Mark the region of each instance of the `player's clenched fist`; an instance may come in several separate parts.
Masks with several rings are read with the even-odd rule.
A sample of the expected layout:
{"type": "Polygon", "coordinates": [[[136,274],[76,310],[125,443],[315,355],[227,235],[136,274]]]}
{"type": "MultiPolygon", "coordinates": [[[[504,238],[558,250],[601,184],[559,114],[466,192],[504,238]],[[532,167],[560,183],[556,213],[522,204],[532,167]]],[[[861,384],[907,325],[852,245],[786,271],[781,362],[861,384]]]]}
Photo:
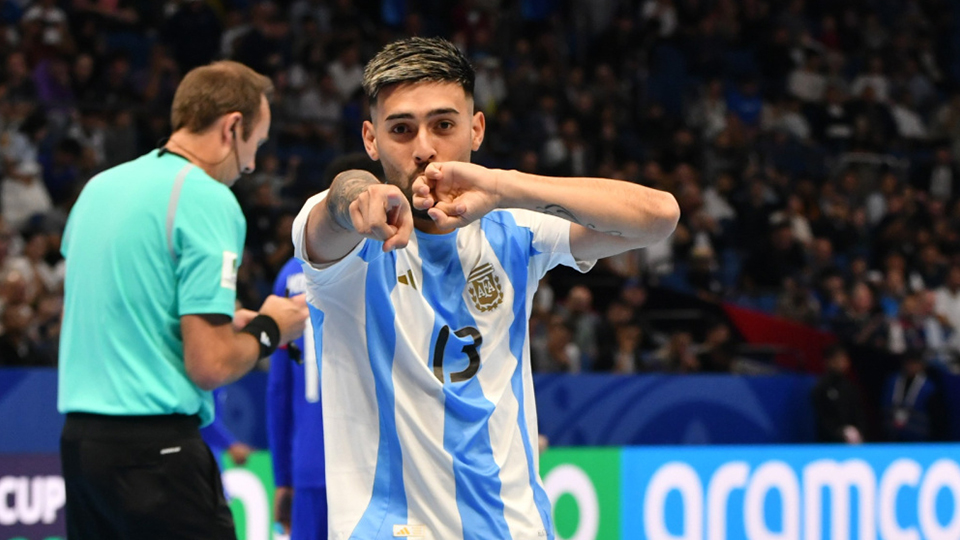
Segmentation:
{"type": "Polygon", "coordinates": [[[406,246],[413,230],[413,219],[408,200],[401,190],[396,186],[384,184],[374,184],[369,186],[350,203],[349,212],[354,230],[363,237],[381,241],[385,252],[406,246]]]}
{"type": "Polygon", "coordinates": [[[476,220],[497,207],[500,202],[500,171],[465,162],[433,162],[426,168],[423,175],[417,178],[412,187],[414,208],[426,211],[438,226],[442,229],[461,227],[476,220]]]}

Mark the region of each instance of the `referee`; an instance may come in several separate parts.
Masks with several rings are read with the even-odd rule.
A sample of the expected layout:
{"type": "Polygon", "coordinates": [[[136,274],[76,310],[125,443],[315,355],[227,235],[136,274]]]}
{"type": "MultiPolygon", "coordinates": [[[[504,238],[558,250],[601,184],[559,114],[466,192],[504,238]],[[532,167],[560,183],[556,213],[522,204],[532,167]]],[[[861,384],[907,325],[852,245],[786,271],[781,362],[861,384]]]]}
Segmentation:
{"type": "Polygon", "coordinates": [[[59,368],[58,409],[67,416],[61,439],[61,459],[67,494],[67,532],[69,539],[236,539],[232,517],[223,495],[217,464],[198,431],[213,420],[212,389],[241,378],[261,358],[302,334],[307,314],[304,300],[269,296],[258,313],[235,309],[236,278],[245,239],[246,222],[230,187],[242,172],[252,172],[257,149],[267,138],[271,119],[268,101],[273,89],[269,79],[236,62],[219,62],[189,71],[177,89],[172,108],[173,133],[164,147],[101,173],[86,185],[69,216],[61,247],[67,266],[59,368]]]}

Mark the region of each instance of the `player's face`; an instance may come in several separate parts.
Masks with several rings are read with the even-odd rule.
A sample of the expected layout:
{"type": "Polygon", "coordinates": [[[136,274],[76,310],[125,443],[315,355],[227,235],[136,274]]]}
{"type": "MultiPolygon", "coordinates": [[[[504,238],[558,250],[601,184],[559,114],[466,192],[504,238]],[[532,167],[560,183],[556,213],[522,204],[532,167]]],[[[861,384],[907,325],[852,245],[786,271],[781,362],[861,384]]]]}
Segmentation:
{"type": "MultiPolygon", "coordinates": [[[[267,140],[271,122],[271,115],[268,100],[262,95],[258,120],[254,125],[250,136],[245,141],[242,131],[242,124],[236,128],[236,150],[240,165],[244,171],[236,171],[228,185],[232,185],[242,172],[254,172],[256,155],[258,150],[267,140]]],[[[236,168],[236,159],[231,168],[236,168]]]]}
{"type": "Polygon", "coordinates": [[[459,161],[469,162],[471,153],[478,149],[483,139],[485,120],[482,112],[474,112],[474,101],[457,83],[415,83],[398,85],[381,90],[375,105],[371,110],[372,122],[364,122],[363,131],[365,146],[370,157],[381,162],[388,182],[398,186],[411,198],[410,187],[430,162],[459,161]]]}

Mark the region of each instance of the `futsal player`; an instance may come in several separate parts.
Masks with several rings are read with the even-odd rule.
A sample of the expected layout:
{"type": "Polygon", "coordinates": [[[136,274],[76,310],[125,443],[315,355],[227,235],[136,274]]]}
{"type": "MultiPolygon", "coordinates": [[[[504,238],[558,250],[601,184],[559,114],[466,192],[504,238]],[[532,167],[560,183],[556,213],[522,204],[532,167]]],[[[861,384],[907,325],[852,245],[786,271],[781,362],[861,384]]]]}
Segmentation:
{"type": "MultiPolygon", "coordinates": [[[[313,328],[309,325],[302,336],[285,349],[277,350],[271,357],[267,388],[267,419],[268,439],[276,488],[274,500],[274,516],[292,540],[325,540],[327,536],[327,496],[324,469],[324,442],[318,366],[313,328]]],[[[273,293],[279,296],[304,295],[305,288],[303,272],[297,259],[290,259],[283,267],[276,278],[273,293]]]]}
{"type": "Polygon", "coordinates": [[[363,170],[341,173],[328,190],[307,200],[292,229],[296,256],[302,260],[317,347],[324,415],[326,466],[331,539],[553,539],[550,504],[538,474],[536,413],[530,369],[528,315],[538,280],[558,263],[587,272],[597,259],[660,241],[672,233],[679,218],[679,207],[671,194],[626,182],[592,178],[552,178],[482,167],[468,163],[484,139],[485,118],[473,103],[474,70],[453,44],[439,39],[412,38],[388,44],[365,68],[363,87],[370,101],[371,119],[363,123],[365,151],[385,168],[385,185],[363,170]]]}

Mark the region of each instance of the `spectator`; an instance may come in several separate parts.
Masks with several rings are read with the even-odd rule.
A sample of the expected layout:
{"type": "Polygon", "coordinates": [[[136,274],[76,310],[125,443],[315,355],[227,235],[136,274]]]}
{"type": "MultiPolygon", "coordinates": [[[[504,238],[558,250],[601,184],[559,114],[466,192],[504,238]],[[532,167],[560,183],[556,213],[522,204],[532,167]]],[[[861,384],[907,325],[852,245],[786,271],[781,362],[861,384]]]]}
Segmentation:
{"type": "Polygon", "coordinates": [[[607,361],[612,357],[612,353],[616,348],[616,332],[618,328],[629,323],[635,319],[636,315],[632,307],[624,301],[618,298],[611,301],[606,308],[603,319],[599,324],[597,330],[598,357],[604,362],[598,362],[594,369],[598,371],[609,370],[613,364],[607,361]]]}
{"type": "Polygon", "coordinates": [[[713,140],[716,135],[723,131],[726,126],[727,106],[723,96],[723,89],[722,82],[716,78],[707,83],[702,95],[699,100],[690,110],[687,120],[687,125],[691,128],[698,130],[704,140],[713,140]]]}
{"type": "Polygon", "coordinates": [[[787,86],[790,94],[803,101],[814,103],[818,102],[822,99],[826,89],[827,81],[821,72],[821,57],[816,54],[809,54],[805,60],[802,66],[794,70],[789,76],[787,86]]]}
{"type": "Polygon", "coordinates": [[[909,350],[918,350],[927,348],[926,328],[920,305],[921,300],[917,294],[911,294],[904,297],[900,303],[898,311],[889,318],[889,324],[888,351],[894,354],[902,354],[909,350]]]}
{"type": "Polygon", "coordinates": [[[865,414],[858,387],[849,379],[850,361],[847,351],[841,346],[835,345],[828,348],[824,354],[826,372],[820,378],[811,393],[816,422],[817,442],[856,444],[863,443],[866,425],[865,414]]]}
{"type": "Polygon", "coordinates": [[[779,101],[765,108],[761,123],[762,129],[773,133],[785,133],[799,141],[808,141],[811,135],[811,128],[809,122],[801,113],[801,103],[796,97],[786,96],[779,101]]]}
{"type": "Polygon", "coordinates": [[[868,72],[860,75],[855,78],[851,87],[851,93],[856,96],[862,96],[864,91],[868,88],[872,88],[875,99],[879,102],[886,102],[890,97],[890,83],[884,71],[884,64],[882,59],[878,56],[869,59],[869,65],[868,72]]]}
{"type": "Polygon", "coordinates": [[[95,111],[99,112],[105,110],[116,111],[127,110],[139,101],[141,97],[140,92],[134,87],[132,70],[129,58],[124,54],[116,52],[107,64],[106,71],[96,87],[97,97],[95,108],[88,106],[87,110],[89,114],[95,111]]]}
{"type": "Polygon", "coordinates": [[[72,52],[73,44],[68,25],[67,15],[57,4],[56,0],[38,0],[24,14],[21,23],[23,33],[22,38],[28,49],[34,53],[33,62],[37,62],[61,53],[72,52]]]}
{"type": "Polygon", "coordinates": [[[715,320],[708,325],[704,341],[700,346],[697,355],[697,362],[702,372],[725,373],[732,373],[738,371],[742,362],[737,353],[737,345],[732,335],[729,325],[724,320],[715,320]]]}
{"type": "Polygon", "coordinates": [[[68,64],[63,57],[54,57],[42,61],[37,67],[34,74],[38,93],[37,97],[50,114],[59,116],[69,111],[75,100],[73,93],[68,64]]]}
{"type": "Polygon", "coordinates": [[[960,367],[957,354],[950,347],[950,341],[954,330],[947,319],[935,311],[936,300],[936,293],[932,290],[923,290],[918,293],[918,307],[917,312],[928,353],[933,361],[953,372],[957,372],[960,367]]]}
{"type": "Polygon", "coordinates": [[[954,92],[951,96],[949,100],[940,105],[933,115],[930,133],[931,137],[937,140],[944,140],[950,142],[951,152],[956,160],[960,155],[960,92],[954,92]]]}
{"type": "MultiPolygon", "coordinates": [[[[252,28],[243,11],[236,9],[232,9],[226,13],[224,24],[224,28],[221,36],[220,55],[225,58],[233,57],[236,52],[237,45],[250,30],[252,28]]],[[[305,27],[312,23],[315,28],[315,20],[308,17],[303,22],[302,26],[305,27]]],[[[299,19],[295,19],[290,22],[299,23],[299,19]]],[[[291,16],[295,11],[291,8],[291,16]]]]}
{"type": "Polygon", "coordinates": [[[35,162],[39,160],[39,147],[49,134],[48,121],[42,109],[37,108],[25,116],[18,125],[11,125],[10,131],[4,135],[4,140],[0,141],[0,149],[2,149],[2,157],[9,162],[35,162]]]}
{"type": "Polygon", "coordinates": [[[888,206],[888,200],[896,195],[900,190],[899,180],[894,172],[887,172],[881,177],[879,188],[868,195],[866,199],[865,206],[867,213],[867,219],[870,226],[874,226],[880,222],[887,212],[888,206]]]}
{"type": "Polygon", "coordinates": [[[546,373],[554,373],[558,372],[573,373],[579,372],[581,367],[580,361],[582,354],[573,340],[575,330],[572,324],[564,320],[562,316],[554,315],[548,321],[546,331],[546,339],[539,343],[531,343],[531,352],[534,369],[539,372],[546,373]]]}
{"type": "Polygon", "coordinates": [[[105,124],[103,135],[104,166],[109,167],[133,159],[138,154],[137,133],[131,112],[124,110],[119,110],[105,124]]]}
{"type": "Polygon", "coordinates": [[[887,440],[895,442],[943,441],[946,435],[946,413],[947,409],[942,393],[928,374],[925,362],[920,351],[910,350],[902,358],[901,368],[899,372],[890,376],[885,387],[883,397],[884,424],[887,440]]]}
{"type": "Polygon", "coordinates": [[[960,265],[954,264],[948,270],[945,284],[935,291],[934,309],[937,316],[942,318],[952,331],[950,343],[955,353],[960,353],[960,265]]]}
{"type": "Polygon", "coordinates": [[[594,310],[593,305],[593,294],[587,286],[577,285],[570,290],[564,302],[560,313],[573,332],[572,339],[580,353],[581,357],[577,362],[584,370],[590,370],[597,357],[597,334],[601,320],[594,310]]]}
{"type": "Polygon", "coordinates": [[[798,270],[804,267],[805,261],[805,255],[802,245],[794,238],[790,222],[783,221],[775,224],[769,235],[769,241],[757,249],[752,253],[744,268],[744,273],[750,277],[757,286],[769,290],[779,288],[785,278],[796,275],[798,270]]]}
{"type": "Polygon", "coordinates": [[[48,294],[38,299],[33,322],[35,333],[34,349],[39,356],[51,360],[55,365],[59,350],[61,315],[63,307],[63,302],[61,294],[48,294]]]}
{"type": "MultiPolygon", "coordinates": [[[[500,59],[491,56],[483,59],[478,63],[477,75],[475,85],[475,99],[477,106],[487,114],[492,115],[496,113],[500,105],[508,96],[507,86],[501,68],[500,59]]],[[[589,100],[589,94],[582,94],[589,100]]]]}
{"type": "Polygon", "coordinates": [[[662,39],[670,38],[676,31],[678,22],[676,9],[672,0],[646,0],[641,9],[641,14],[643,18],[657,34],[662,39]]]}
{"type": "Polygon", "coordinates": [[[37,90],[34,82],[30,75],[25,55],[22,52],[16,51],[6,57],[5,70],[3,81],[6,90],[5,97],[10,100],[15,102],[20,101],[31,101],[37,97],[37,90]]]}
{"type": "Polygon", "coordinates": [[[822,141],[830,152],[839,152],[847,149],[854,133],[854,121],[853,110],[847,102],[846,97],[842,90],[835,86],[827,86],[824,102],[812,108],[810,113],[813,132],[818,140],[822,141]]]}
{"type": "Polygon", "coordinates": [[[16,230],[22,230],[30,218],[38,214],[43,214],[52,210],[52,201],[42,180],[42,171],[40,165],[34,161],[22,161],[15,166],[10,174],[0,183],[0,208],[8,224],[16,230]]]}
{"type": "Polygon", "coordinates": [[[360,89],[363,77],[363,68],[360,62],[360,50],[357,44],[349,43],[342,46],[335,60],[329,64],[328,72],[332,79],[340,96],[340,100],[345,101],[351,98],[358,89],[360,89]]]}
{"type": "Polygon", "coordinates": [[[101,169],[106,161],[105,143],[106,139],[106,124],[104,120],[103,111],[95,108],[90,108],[79,111],[67,131],[67,136],[79,142],[84,149],[90,151],[96,167],[101,169]]]}
{"type": "Polygon", "coordinates": [[[560,125],[557,136],[549,140],[543,150],[544,166],[549,174],[557,176],[564,176],[583,177],[593,166],[592,157],[586,144],[581,135],[579,125],[574,118],[566,118],[560,125]]]}
{"type": "Polygon", "coordinates": [[[920,143],[926,140],[928,136],[927,129],[923,119],[916,109],[914,99],[910,93],[903,91],[897,95],[891,108],[891,114],[896,125],[897,132],[900,138],[916,143],[920,143]]]}
{"type": "Polygon", "coordinates": [[[927,167],[918,168],[915,184],[917,188],[929,193],[931,197],[941,201],[951,201],[960,195],[960,171],[949,149],[945,147],[941,147],[936,150],[933,162],[927,167]]]}
{"type": "Polygon", "coordinates": [[[832,326],[840,339],[845,343],[874,347],[878,349],[886,349],[888,342],[886,319],[875,303],[874,291],[865,283],[859,282],[852,287],[850,299],[845,311],[837,317],[832,326]]]}
{"type": "Polygon", "coordinates": [[[946,269],[945,258],[936,244],[931,243],[924,246],[920,249],[918,260],[915,264],[916,273],[920,280],[920,288],[934,290],[942,286],[946,273],[946,269]]]}
{"type": "Polygon", "coordinates": [[[82,152],[82,147],[76,140],[69,138],[63,138],[56,147],[51,156],[42,164],[44,183],[55,206],[61,206],[76,195],[77,186],[80,182],[79,169],[79,162],[82,152]]]}
{"type": "Polygon", "coordinates": [[[34,310],[27,304],[6,305],[1,318],[4,329],[0,335],[0,365],[23,367],[31,367],[54,366],[56,363],[55,359],[45,356],[38,350],[29,335],[34,314],[34,310]]]}
{"type": "Polygon", "coordinates": [[[797,279],[788,277],[783,281],[783,290],[780,294],[777,301],[777,315],[786,319],[811,326],[818,326],[820,321],[821,307],[817,299],[810,289],[800,283],[797,279]]]}
{"type": "Polygon", "coordinates": [[[750,128],[754,128],[758,127],[763,107],[763,100],[759,92],[759,86],[756,80],[752,79],[747,79],[740,84],[739,87],[731,89],[727,94],[727,107],[744,125],[750,128]]]}
{"type": "Polygon", "coordinates": [[[21,273],[27,284],[31,297],[46,294],[62,294],[65,271],[65,263],[57,252],[57,246],[51,246],[51,237],[43,231],[39,225],[34,225],[23,232],[24,243],[22,256],[12,258],[9,262],[8,267],[21,273]]]}
{"type": "Polygon", "coordinates": [[[647,334],[648,328],[644,320],[636,315],[631,307],[623,300],[613,300],[607,308],[605,317],[598,331],[599,357],[593,368],[598,371],[626,374],[649,370],[646,356],[651,344],[651,337],[647,334]]]}
{"type": "Polygon", "coordinates": [[[667,371],[677,373],[692,373],[701,371],[701,366],[694,345],[692,335],[688,332],[678,332],[671,335],[668,341],[652,355],[651,361],[653,366],[662,371],[667,371]]]}

